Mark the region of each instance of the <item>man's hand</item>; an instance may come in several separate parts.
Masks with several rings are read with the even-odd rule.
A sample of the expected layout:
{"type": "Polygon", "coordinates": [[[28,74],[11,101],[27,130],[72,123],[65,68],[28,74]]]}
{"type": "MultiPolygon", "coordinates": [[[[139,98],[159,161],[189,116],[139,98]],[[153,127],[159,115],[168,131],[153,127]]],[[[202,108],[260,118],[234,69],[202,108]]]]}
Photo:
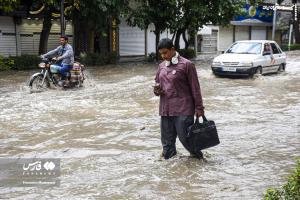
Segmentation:
{"type": "Polygon", "coordinates": [[[161,96],[159,95],[163,94],[163,91],[161,87],[159,86],[161,85],[156,85],[154,86],[153,87],[153,91],[156,96],[161,96]]]}
{"type": "Polygon", "coordinates": [[[195,116],[198,118],[202,116],[204,116],[204,110],[200,110],[202,111],[197,111],[195,112],[195,116]]]}
{"type": "Polygon", "coordinates": [[[58,58],[57,56],[57,59],[58,61],[63,59],[62,58],[60,55],[58,58]]]}

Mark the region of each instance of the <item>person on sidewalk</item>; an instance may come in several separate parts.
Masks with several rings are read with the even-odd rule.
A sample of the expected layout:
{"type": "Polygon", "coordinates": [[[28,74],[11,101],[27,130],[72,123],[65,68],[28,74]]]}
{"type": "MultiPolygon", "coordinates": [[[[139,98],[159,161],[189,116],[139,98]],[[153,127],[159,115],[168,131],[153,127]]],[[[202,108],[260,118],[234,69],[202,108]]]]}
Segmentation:
{"type": "Polygon", "coordinates": [[[176,155],[176,145],[175,145],[177,136],[185,148],[189,151],[191,155],[196,155],[199,159],[203,156],[201,152],[193,152],[191,151],[187,142],[187,128],[194,123],[194,116],[199,117],[204,115],[204,109],[200,87],[196,69],[194,64],[189,60],[179,55],[174,46],[172,40],[166,38],[159,40],[158,49],[161,56],[164,61],[159,64],[155,79],[154,93],[156,96],[160,96],[159,115],[161,116],[161,122],[160,126],[161,130],[161,139],[163,150],[162,155],[166,160],[176,155]]]}

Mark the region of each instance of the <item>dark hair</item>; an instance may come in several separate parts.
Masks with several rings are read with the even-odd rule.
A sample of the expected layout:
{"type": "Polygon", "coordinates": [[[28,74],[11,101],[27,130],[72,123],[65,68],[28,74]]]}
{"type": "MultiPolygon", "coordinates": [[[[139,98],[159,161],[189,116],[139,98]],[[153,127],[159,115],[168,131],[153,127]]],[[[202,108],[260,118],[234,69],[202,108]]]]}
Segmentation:
{"type": "Polygon", "coordinates": [[[168,38],[164,38],[160,40],[158,44],[158,50],[165,48],[170,49],[173,47],[174,47],[172,40],[168,38]]]}
{"type": "Polygon", "coordinates": [[[65,41],[68,41],[68,37],[65,35],[63,35],[59,38],[64,38],[65,41]]]}

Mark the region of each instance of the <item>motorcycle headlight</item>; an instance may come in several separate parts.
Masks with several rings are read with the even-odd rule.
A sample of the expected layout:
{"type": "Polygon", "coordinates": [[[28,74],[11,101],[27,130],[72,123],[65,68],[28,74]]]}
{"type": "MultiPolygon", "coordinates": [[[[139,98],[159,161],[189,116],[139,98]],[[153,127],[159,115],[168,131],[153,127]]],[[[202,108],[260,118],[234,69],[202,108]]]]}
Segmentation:
{"type": "Polygon", "coordinates": [[[39,67],[41,68],[45,68],[45,63],[39,63],[39,67]]]}

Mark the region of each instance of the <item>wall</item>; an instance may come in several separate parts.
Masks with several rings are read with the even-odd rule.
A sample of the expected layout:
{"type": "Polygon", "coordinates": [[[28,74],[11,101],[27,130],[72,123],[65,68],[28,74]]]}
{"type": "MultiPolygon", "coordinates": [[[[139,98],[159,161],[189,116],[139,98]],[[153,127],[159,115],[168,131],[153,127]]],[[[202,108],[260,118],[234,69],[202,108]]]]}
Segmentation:
{"type": "Polygon", "coordinates": [[[16,55],[16,40],[15,27],[14,22],[12,17],[8,17],[0,16],[0,55],[5,56],[11,56],[16,55]]]}
{"type": "Polygon", "coordinates": [[[249,27],[247,26],[235,26],[235,41],[244,40],[249,40],[249,27]]]}
{"type": "Polygon", "coordinates": [[[218,41],[218,51],[225,51],[233,42],[233,28],[232,26],[224,27],[220,26],[219,28],[218,41]]]}

